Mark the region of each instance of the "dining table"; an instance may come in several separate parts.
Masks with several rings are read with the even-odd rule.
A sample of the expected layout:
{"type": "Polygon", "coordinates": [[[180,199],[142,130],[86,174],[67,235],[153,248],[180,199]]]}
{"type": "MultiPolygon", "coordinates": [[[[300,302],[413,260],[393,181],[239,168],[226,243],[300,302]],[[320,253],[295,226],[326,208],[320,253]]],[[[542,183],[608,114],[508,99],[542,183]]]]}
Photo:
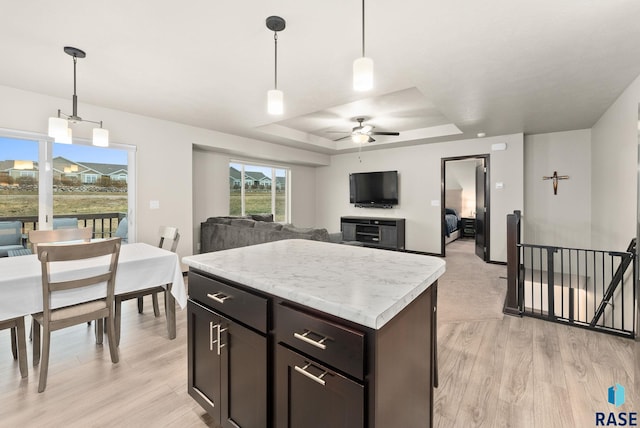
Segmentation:
{"type": "MultiPolygon", "coordinates": [[[[187,294],[178,255],[170,251],[144,243],[130,243],[121,245],[115,281],[115,295],[141,290],[163,285],[168,291],[166,312],[168,336],[173,340],[176,336],[175,301],[183,310],[187,303],[187,294]]],[[[41,312],[43,308],[41,263],[35,254],[21,256],[0,258],[0,321],[41,312]]],[[[80,275],[101,273],[108,268],[108,256],[98,258],[69,262],[59,267],[52,267],[51,275],[58,280],[68,280],[80,275]]],[[[80,289],[57,292],[52,298],[51,307],[55,308],[68,306],[105,297],[105,287],[97,285],[80,289]]]]}

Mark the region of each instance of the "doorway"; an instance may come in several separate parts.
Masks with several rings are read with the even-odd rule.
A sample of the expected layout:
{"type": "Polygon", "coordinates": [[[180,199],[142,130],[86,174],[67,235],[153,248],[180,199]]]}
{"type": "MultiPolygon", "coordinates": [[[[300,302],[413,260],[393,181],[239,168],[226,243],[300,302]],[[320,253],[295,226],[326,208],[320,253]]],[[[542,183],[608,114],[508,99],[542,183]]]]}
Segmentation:
{"type": "Polygon", "coordinates": [[[446,245],[457,239],[474,240],[474,252],[479,258],[486,262],[490,261],[490,191],[490,154],[480,154],[445,158],[441,158],[441,255],[446,257],[446,245]]]}

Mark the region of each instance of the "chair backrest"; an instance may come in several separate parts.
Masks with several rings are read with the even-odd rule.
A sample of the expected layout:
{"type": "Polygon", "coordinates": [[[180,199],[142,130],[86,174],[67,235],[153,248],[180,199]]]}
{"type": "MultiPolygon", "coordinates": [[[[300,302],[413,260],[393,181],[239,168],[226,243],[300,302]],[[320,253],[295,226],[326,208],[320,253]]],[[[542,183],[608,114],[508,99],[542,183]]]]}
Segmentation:
{"type": "Polygon", "coordinates": [[[0,224],[0,245],[20,245],[22,241],[22,223],[19,221],[2,221],[0,224]]]}
{"type": "Polygon", "coordinates": [[[54,218],[53,221],[53,230],[60,229],[78,228],[78,219],[76,218],[54,218]]]}
{"type": "Polygon", "coordinates": [[[83,228],[49,230],[35,230],[29,231],[28,239],[31,244],[33,252],[36,253],[40,244],[51,243],[57,243],[73,241],[83,241],[87,242],[91,240],[92,236],[92,227],[83,227],[83,228]]]}
{"type": "Polygon", "coordinates": [[[106,290],[105,307],[110,308],[113,303],[115,284],[115,279],[121,244],[121,238],[111,238],[106,240],[65,245],[45,244],[38,245],[37,256],[41,263],[42,273],[43,299],[43,315],[46,322],[50,317],[51,294],[55,292],[91,286],[105,282],[106,290]],[[63,281],[52,281],[52,264],[57,265],[68,262],[90,259],[110,255],[109,265],[105,273],[103,268],[99,274],[91,273],[86,276],[75,275],[72,279],[67,279],[63,281]]]}
{"type": "Polygon", "coordinates": [[[175,252],[179,243],[180,235],[177,228],[165,226],[161,226],[159,231],[160,237],[159,247],[162,248],[166,240],[171,240],[172,244],[170,250],[170,251],[175,252]]]}

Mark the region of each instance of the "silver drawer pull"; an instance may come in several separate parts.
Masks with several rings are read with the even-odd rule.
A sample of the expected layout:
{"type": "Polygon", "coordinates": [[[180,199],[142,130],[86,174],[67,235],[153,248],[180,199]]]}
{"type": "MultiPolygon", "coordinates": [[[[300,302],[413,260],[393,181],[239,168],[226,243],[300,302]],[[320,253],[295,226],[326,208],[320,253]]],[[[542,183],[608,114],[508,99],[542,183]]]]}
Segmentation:
{"type": "Polygon", "coordinates": [[[213,294],[207,294],[207,297],[221,304],[225,302],[225,300],[232,298],[230,297],[232,296],[228,296],[220,292],[213,294]]]}
{"type": "Polygon", "coordinates": [[[306,332],[302,334],[296,333],[294,333],[294,337],[305,342],[318,348],[324,350],[326,349],[326,345],[324,343],[327,339],[327,337],[323,337],[320,341],[316,341],[306,336],[311,332],[309,331],[304,331],[306,332]]]}
{"type": "Polygon", "coordinates": [[[323,372],[320,376],[316,376],[306,371],[306,370],[310,365],[309,363],[302,367],[302,368],[296,365],[294,367],[295,370],[300,373],[304,375],[314,381],[324,386],[325,386],[326,382],[326,381],[322,378],[328,374],[328,372],[323,372]]]}

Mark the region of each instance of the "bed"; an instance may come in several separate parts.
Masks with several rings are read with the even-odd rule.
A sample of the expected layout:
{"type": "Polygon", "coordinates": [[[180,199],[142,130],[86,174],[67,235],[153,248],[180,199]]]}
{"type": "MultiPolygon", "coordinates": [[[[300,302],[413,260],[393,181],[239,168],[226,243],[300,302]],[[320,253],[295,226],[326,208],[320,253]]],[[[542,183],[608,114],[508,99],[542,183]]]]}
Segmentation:
{"type": "Polygon", "coordinates": [[[461,219],[458,213],[455,209],[451,208],[445,208],[445,216],[444,220],[445,226],[444,230],[445,234],[445,245],[461,237],[461,219]]]}

